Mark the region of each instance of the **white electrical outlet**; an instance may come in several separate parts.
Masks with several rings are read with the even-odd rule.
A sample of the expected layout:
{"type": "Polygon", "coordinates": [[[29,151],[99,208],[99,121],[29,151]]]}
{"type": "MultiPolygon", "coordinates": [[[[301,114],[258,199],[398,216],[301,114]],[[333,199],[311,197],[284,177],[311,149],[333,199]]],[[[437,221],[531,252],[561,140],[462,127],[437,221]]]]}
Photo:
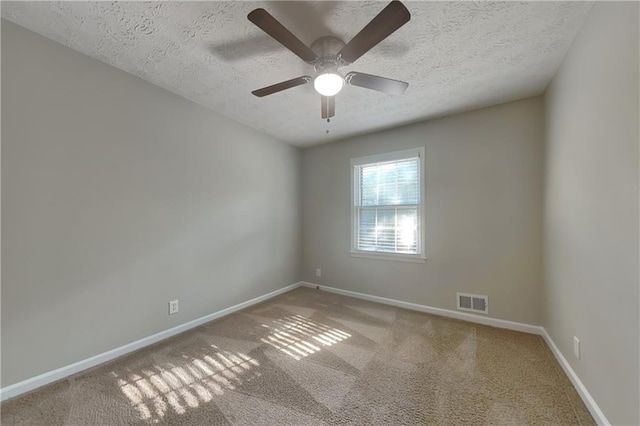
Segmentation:
{"type": "Polygon", "coordinates": [[[316,270],[316,277],[321,277],[321,270],[322,269],[318,268],[316,270]]]}
{"type": "Polygon", "coordinates": [[[174,300],[169,302],[169,315],[171,315],[175,314],[179,312],[179,302],[178,300],[174,300]]]}
{"type": "Polygon", "coordinates": [[[573,343],[574,349],[574,353],[577,359],[580,359],[580,340],[576,337],[574,335],[574,345],[573,343]]]}

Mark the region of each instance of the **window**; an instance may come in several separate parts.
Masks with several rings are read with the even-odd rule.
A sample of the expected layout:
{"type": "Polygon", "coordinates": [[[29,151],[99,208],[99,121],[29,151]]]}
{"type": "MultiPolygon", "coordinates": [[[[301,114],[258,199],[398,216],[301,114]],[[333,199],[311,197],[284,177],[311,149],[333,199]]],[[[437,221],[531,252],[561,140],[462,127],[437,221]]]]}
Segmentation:
{"type": "Polygon", "coordinates": [[[351,163],[352,167],[352,240],[351,254],[355,256],[424,262],[423,237],[423,179],[424,147],[410,150],[353,159],[351,163]]]}

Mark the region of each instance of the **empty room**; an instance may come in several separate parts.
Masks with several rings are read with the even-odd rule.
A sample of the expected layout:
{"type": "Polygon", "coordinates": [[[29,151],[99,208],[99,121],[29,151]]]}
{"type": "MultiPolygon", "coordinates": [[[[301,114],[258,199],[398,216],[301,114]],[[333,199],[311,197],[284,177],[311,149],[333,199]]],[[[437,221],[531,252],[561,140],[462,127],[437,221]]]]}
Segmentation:
{"type": "Polygon", "coordinates": [[[1,1],[1,270],[0,423],[12,425],[636,425],[640,425],[640,3],[611,1],[499,2],[382,1],[203,1],[197,2],[1,1]]]}

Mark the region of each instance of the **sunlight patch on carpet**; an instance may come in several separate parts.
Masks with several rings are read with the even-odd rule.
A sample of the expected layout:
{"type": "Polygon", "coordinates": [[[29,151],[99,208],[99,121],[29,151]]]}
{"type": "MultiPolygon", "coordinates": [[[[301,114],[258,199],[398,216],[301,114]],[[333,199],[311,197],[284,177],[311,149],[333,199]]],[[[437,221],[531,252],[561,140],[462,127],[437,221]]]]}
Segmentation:
{"type": "Polygon", "coordinates": [[[240,352],[235,353],[221,350],[216,345],[210,345],[211,349],[199,357],[184,354],[181,364],[169,363],[154,366],[154,370],[146,369],[122,375],[112,372],[112,376],[117,378],[117,383],[121,391],[137,410],[142,420],[159,422],[170,410],[178,414],[183,414],[188,409],[197,407],[212,400],[216,396],[222,395],[225,390],[232,390],[245,381],[261,375],[254,369],[260,365],[258,361],[240,352]],[[253,369],[251,376],[246,374],[253,369]]]}
{"type": "Polygon", "coordinates": [[[299,315],[294,315],[275,320],[275,325],[262,324],[262,327],[270,329],[270,335],[260,340],[297,360],[321,350],[321,346],[331,346],[352,336],[343,331],[309,319],[299,315]]]}

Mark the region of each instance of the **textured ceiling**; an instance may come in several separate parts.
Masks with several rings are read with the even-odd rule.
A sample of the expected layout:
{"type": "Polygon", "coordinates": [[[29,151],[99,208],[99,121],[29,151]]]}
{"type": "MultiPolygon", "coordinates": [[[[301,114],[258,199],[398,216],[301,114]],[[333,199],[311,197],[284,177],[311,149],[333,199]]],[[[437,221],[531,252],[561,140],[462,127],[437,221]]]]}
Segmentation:
{"type": "Polygon", "coordinates": [[[347,42],[385,6],[385,2],[10,2],[2,1],[2,17],[70,47],[142,78],[229,117],[275,137],[299,146],[307,146],[465,110],[496,104],[542,93],[556,70],[592,6],[592,2],[404,2],[412,16],[408,23],[343,71],[358,71],[410,82],[406,94],[393,96],[348,85],[336,98],[336,116],[328,124],[320,118],[320,98],[310,84],[263,98],[253,97],[251,90],[303,75],[314,75],[311,67],[249,22],[245,16],[254,9],[262,6],[308,45],[320,36],[335,35],[347,42]]]}

